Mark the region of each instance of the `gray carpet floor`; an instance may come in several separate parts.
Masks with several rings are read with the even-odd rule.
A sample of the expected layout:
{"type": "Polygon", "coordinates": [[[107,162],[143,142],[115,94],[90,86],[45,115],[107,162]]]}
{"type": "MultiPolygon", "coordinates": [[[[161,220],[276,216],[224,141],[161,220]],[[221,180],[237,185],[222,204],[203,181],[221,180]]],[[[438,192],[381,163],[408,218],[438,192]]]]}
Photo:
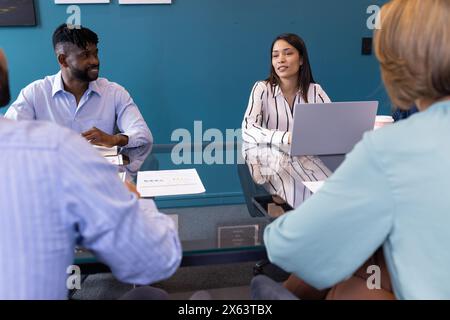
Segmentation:
{"type": "MultiPolygon", "coordinates": [[[[244,300],[250,298],[249,285],[253,276],[253,268],[257,261],[220,265],[212,265],[180,268],[171,278],[153,285],[170,293],[171,299],[188,299],[191,294],[199,290],[209,290],[213,299],[226,299],[244,300]]],[[[174,209],[161,210],[168,214],[176,214],[182,219],[198,221],[195,225],[206,228],[209,223],[216,225],[222,221],[229,221],[230,213],[240,221],[247,218],[251,219],[245,205],[228,205],[224,206],[174,209]]],[[[117,299],[134,287],[132,285],[124,284],[116,280],[112,274],[97,274],[88,276],[83,282],[81,290],[76,291],[71,298],[75,300],[112,300],[117,299]]],[[[181,222],[179,231],[181,239],[190,238],[197,231],[184,228],[181,222]]],[[[270,270],[273,274],[272,278],[283,279],[285,274],[270,270]]],[[[207,227],[212,233],[215,228],[207,227]]]]}
{"type": "MultiPolygon", "coordinates": [[[[249,289],[248,287],[253,276],[252,272],[255,262],[245,263],[181,268],[169,279],[152,286],[163,289],[169,293],[172,299],[178,299],[183,300],[187,299],[195,292],[199,290],[208,290],[214,299],[225,299],[244,300],[250,298],[249,289]]],[[[83,282],[81,288],[71,298],[75,300],[114,300],[119,298],[134,287],[132,285],[124,284],[115,279],[112,274],[97,274],[88,276],[83,282]]]]}

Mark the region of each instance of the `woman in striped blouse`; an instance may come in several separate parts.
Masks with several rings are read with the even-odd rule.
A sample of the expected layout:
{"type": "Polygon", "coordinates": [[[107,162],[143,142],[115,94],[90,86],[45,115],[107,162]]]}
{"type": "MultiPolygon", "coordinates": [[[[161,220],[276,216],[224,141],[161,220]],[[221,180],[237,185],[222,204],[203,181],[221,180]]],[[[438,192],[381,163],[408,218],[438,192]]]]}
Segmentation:
{"type": "Polygon", "coordinates": [[[271,48],[271,72],[269,78],[264,81],[258,81],[254,86],[251,93],[247,110],[242,124],[243,140],[252,143],[286,144],[291,142],[291,133],[293,122],[293,109],[295,104],[302,103],[327,103],[331,101],[321,86],[315,83],[313,77],[306,47],[304,41],[298,36],[294,34],[282,34],[275,39],[271,48]]]}

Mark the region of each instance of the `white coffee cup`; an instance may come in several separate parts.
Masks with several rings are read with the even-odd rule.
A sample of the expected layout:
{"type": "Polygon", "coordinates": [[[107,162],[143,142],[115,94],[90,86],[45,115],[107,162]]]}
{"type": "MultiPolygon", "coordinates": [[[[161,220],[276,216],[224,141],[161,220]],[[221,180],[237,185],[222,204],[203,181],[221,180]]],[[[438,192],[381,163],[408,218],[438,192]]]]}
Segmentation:
{"type": "Polygon", "coordinates": [[[375,124],[374,129],[375,130],[379,129],[384,126],[394,123],[394,119],[390,116],[380,115],[382,116],[376,116],[375,124]]]}

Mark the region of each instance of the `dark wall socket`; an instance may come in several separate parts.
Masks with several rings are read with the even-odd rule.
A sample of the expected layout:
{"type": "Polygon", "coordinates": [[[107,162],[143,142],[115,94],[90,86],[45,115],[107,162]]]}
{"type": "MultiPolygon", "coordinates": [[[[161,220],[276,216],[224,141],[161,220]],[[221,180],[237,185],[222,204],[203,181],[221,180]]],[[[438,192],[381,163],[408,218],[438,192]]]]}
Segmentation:
{"type": "Polygon", "coordinates": [[[373,40],[372,38],[362,38],[362,55],[370,55],[372,54],[372,50],[373,40]]]}

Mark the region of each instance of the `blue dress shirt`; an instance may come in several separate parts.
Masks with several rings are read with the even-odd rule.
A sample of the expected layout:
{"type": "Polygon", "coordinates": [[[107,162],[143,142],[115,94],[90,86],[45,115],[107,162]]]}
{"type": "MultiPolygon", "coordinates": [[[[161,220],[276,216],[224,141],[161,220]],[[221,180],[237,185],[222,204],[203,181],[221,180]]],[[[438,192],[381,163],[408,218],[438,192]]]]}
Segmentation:
{"type": "Polygon", "coordinates": [[[88,88],[77,105],[74,95],[64,89],[61,73],[33,82],[21,91],[17,99],[9,108],[5,115],[6,118],[17,120],[41,120],[50,121],[69,128],[81,134],[94,126],[110,135],[114,134],[118,131],[129,138],[129,142],[125,147],[136,147],[153,142],[152,135],[146,123],[129,93],[121,86],[102,78],[90,83],[88,88]]]}
{"type": "Polygon", "coordinates": [[[109,266],[117,279],[124,282],[144,285],[167,278],[175,272],[181,260],[181,249],[177,231],[172,220],[168,216],[160,214],[151,200],[138,200],[135,195],[130,193],[118,177],[117,169],[100,156],[86,141],[69,130],[41,121],[24,121],[18,122],[0,118],[0,162],[3,169],[0,178],[0,299],[66,299],[68,291],[66,285],[68,267],[73,264],[75,245],[89,249],[103,262],[109,266]]]}
{"type": "Polygon", "coordinates": [[[317,193],[295,210],[279,218],[266,228],[264,237],[270,260],[289,272],[293,272],[308,283],[318,288],[328,288],[350,276],[382,245],[396,298],[402,299],[450,299],[450,293],[450,249],[450,101],[439,103],[400,122],[366,134],[362,140],[347,157],[345,161],[317,193]]]}

